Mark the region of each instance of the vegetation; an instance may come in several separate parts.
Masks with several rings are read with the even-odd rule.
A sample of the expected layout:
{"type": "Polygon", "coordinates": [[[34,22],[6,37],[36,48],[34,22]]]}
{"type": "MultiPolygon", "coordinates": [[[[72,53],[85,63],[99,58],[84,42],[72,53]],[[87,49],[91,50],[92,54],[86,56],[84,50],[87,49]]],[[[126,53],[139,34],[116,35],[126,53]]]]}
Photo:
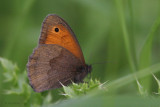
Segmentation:
{"type": "Polygon", "coordinates": [[[0,105],[3,107],[13,106],[11,107],[32,107],[46,106],[51,107],[81,107],[85,106],[100,107],[112,106],[119,107],[160,107],[160,96],[159,98],[160,90],[160,44],[160,0],[149,1],[141,0],[72,0],[40,0],[36,1],[36,0],[19,1],[1,1],[0,12],[1,10],[0,25],[0,72],[0,105]],[[93,68],[91,79],[86,78],[85,83],[77,84],[74,83],[68,87],[64,86],[59,89],[47,91],[40,93],[35,93],[29,85],[26,69],[26,64],[29,56],[32,52],[33,48],[37,45],[41,27],[41,23],[47,14],[57,14],[66,20],[73,30],[79,41],[87,64],[91,64],[93,68]]]}

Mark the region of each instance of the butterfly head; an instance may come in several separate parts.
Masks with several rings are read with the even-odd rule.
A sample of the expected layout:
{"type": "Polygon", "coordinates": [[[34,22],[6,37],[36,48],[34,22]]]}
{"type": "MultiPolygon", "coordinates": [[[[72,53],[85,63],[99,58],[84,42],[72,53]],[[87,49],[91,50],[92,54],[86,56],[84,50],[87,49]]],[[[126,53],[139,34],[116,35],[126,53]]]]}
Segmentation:
{"type": "Polygon", "coordinates": [[[85,72],[90,73],[91,73],[92,69],[92,66],[90,65],[86,65],[85,72]]]}

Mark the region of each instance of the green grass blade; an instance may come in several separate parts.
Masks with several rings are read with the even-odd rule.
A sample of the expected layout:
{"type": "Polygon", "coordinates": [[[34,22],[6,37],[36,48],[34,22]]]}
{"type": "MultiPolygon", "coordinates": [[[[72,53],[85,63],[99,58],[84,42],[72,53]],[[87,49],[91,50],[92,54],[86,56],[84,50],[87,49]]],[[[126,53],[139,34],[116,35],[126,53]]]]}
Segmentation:
{"type": "Polygon", "coordinates": [[[160,98],[148,97],[144,97],[146,98],[139,96],[132,96],[122,95],[112,96],[104,94],[105,95],[91,97],[85,96],[75,99],[72,99],[61,102],[57,104],[58,103],[54,104],[50,104],[49,106],[46,107],[159,107],[160,103],[160,101],[159,103],[160,98]]]}
{"type": "MultiPolygon", "coordinates": [[[[142,69],[147,67],[150,66],[151,62],[151,58],[152,48],[154,36],[156,36],[155,34],[158,29],[160,26],[160,14],[157,19],[153,25],[150,32],[147,37],[145,41],[143,46],[142,47],[139,58],[139,69],[142,69]]],[[[151,87],[150,88],[151,82],[151,77],[147,77],[147,78],[141,80],[142,85],[147,89],[150,91],[151,87]]]]}
{"type": "Polygon", "coordinates": [[[121,0],[115,0],[118,12],[119,16],[119,18],[122,30],[123,34],[123,36],[125,47],[127,53],[128,61],[130,65],[130,67],[132,71],[136,71],[136,68],[133,56],[131,49],[131,46],[128,33],[125,20],[124,16],[123,5],[121,0]]]}
{"type": "Polygon", "coordinates": [[[146,41],[145,39],[144,45],[143,45],[140,53],[139,62],[139,69],[142,69],[149,66],[151,63],[151,57],[152,47],[153,39],[155,35],[156,32],[160,26],[160,14],[157,19],[153,25],[149,34],[148,35],[146,41]]]}
{"type": "Polygon", "coordinates": [[[160,94],[160,80],[153,74],[152,74],[158,85],[158,94],[160,94]]]}
{"type": "Polygon", "coordinates": [[[118,88],[128,84],[134,81],[135,81],[134,75],[135,77],[136,75],[137,79],[139,79],[143,78],[149,75],[151,75],[151,73],[156,73],[160,71],[160,63],[153,65],[147,68],[136,72],[132,74],[130,74],[121,78],[109,83],[108,85],[107,83],[107,87],[113,89],[111,88],[115,89],[113,88],[118,88]]]}

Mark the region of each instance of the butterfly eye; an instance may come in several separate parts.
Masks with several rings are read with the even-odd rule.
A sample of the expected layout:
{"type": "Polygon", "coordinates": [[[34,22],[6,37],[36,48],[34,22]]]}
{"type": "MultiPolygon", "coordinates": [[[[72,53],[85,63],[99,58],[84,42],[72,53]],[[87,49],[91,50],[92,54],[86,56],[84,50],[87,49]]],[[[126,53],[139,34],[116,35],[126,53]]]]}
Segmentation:
{"type": "Polygon", "coordinates": [[[57,28],[55,28],[55,32],[59,32],[59,29],[57,28]]]}

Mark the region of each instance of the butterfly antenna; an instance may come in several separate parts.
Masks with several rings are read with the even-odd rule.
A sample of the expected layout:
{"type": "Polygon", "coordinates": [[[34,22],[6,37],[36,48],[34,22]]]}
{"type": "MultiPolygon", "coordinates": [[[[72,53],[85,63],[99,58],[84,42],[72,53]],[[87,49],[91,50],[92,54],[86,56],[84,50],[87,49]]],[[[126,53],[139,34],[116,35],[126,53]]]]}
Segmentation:
{"type": "MultiPolygon", "coordinates": [[[[91,65],[103,64],[110,63],[112,62],[113,64],[113,61],[102,61],[104,62],[92,63],[91,65]]],[[[115,62],[114,61],[114,63],[115,63],[115,62]]]]}

